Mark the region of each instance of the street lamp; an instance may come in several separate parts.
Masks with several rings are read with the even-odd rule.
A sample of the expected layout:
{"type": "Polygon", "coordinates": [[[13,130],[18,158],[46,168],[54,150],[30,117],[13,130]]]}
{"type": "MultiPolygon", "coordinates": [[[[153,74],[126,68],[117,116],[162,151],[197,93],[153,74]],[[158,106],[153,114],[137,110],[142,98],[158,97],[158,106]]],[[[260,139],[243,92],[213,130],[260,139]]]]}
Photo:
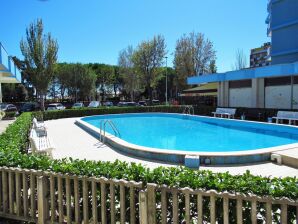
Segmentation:
{"type": "Polygon", "coordinates": [[[167,58],[169,57],[165,56],[166,62],[166,90],[165,94],[166,100],[166,105],[168,105],[168,89],[167,76],[167,58]]]}

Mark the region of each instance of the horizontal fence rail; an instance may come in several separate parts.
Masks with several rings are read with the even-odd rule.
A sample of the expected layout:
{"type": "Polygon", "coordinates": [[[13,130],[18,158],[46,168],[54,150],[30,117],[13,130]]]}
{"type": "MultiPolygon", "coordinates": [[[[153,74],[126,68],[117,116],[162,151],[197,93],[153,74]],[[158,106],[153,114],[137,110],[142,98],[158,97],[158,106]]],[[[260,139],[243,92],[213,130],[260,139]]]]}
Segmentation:
{"type": "Polygon", "coordinates": [[[261,197],[254,195],[234,194],[226,192],[208,191],[200,189],[195,190],[188,188],[173,188],[163,185],[149,184],[145,186],[140,182],[80,176],[24,169],[0,167],[0,216],[7,218],[29,222],[42,223],[114,223],[151,224],[160,223],[164,224],[171,223],[225,223],[223,224],[234,223],[240,224],[245,223],[298,223],[298,202],[285,198],[277,199],[270,197],[261,197]]]}

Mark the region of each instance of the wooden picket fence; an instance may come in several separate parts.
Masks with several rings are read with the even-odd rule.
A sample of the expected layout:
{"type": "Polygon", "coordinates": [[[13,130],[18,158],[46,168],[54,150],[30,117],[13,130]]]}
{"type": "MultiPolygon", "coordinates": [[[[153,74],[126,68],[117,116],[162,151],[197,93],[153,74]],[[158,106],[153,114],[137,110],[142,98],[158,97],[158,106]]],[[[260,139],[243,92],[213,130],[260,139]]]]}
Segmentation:
{"type": "Polygon", "coordinates": [[[249,202],[251,224],[256,224],[261,209],[265,211],[264,223],[274,223],[272,206],[279,206],[281,224],[287,223],[288,209],[295,209],[295,219],[298,224],[298,201],[293,201],[285,198],[281,199],[274,199],[270,197],[260,197],[253,195],[231,194],[226,192],[220,193],[212,190],[206,191],[187,188],[179,189],[153,184],[144,185],[139,182],[61,174],[24,169],[0,167],[0,217],[38,223],[111,223],[153,224],[158,223],[209,223],[213,224],[218,223],[219,218],[226,224],[231,223],[230,217],[231,205],[235,202],[236,224],[243,224],[245,208],[249,202]],[[218,204],[222,209],[218,210],[218,204]]]}

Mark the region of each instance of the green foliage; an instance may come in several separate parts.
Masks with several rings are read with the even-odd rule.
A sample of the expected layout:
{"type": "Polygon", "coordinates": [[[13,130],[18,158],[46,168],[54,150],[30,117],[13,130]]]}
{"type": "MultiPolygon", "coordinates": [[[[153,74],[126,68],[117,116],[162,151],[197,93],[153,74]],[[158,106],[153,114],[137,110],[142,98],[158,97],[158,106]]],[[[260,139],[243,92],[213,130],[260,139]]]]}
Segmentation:
{"type": "Polygon", "coordinates": [[[105,99],[105,95],[114,93],[116,97],[118,92],[121,85],[121,79],[119,75],[119,70],[117,66],[114,66],[106,64],[93,63],[89,63],[87,66],[96,74],[96,78],[95,82],[96,86],[96,89],[100,91],[100,95],[104,97],[105,99]]]}
{"type": "MultiPolygon", "coordinates": [[[[182,113],[185,107],[186,106],[170,106],[160,105],[162,106],[134,107],[111,107],[89,108],[76,109],[62,110],[51,111],[37,112],[33,112],[34,116],[41,118],[39,119],[47,120],[58,119],[62,118],[77,117],[97,115],[106,114],[130,113],[155,112],[176,113],[182,113]]],[[[195,114],[205,115],[209,115],[216,109],[213,107],[209,107],[194,107],[195,114]]]]}
{"type": "Polygon", "coordinates": [[[178,89],[177,82],[177,74],[175,70],[173,68],[169,67],[163,67],[157,69],[158,74],[155,81],[154,86],[155,90],[159,100],[164,101],[165,101],[166,84],[166,80],[167,81],[168,99],[173,98],[178,98],[177,94],[183,90],[184,89],[178,89]]]}
{"type": "Polygon", "coordinates": [[[23,84],[15,83],[2,83],[3,101],[4,102],[20,102],[25,101],[28,97],[28,92],[24,85],[23,84]]]}
{"type": "Polygon", "coordinates": [[[155,80],[157,76],[157,69],[161,67],[164,62],[164,59],[166,55],[166,46],[164,36],[158,35],[153,37],[153,39],[146,41],[142,41],[138,46],[134,52],[132,56],[132,61],[136,70],[137,70],[140,75],[142,83],[148,92],[149,97],[151,103],[152,101],[152,92],[155,80]]]}
{"type": "Polygon", "coordinates": [[[5,112],[5,117],[4,115],[3,119],[10,119],[16,117],[16,112],[5,112]]]}
{"type": "Polygon", "coordinates": [[[16,121],[7,128],[5,132],[0,135],[0,145],[1,161],[3,161],[3,156],[7,156],[11,152],[15,153],[19,153],[27,148],[28,136],[29,130],[31,126],[32,120],[31,114],[29,113],[23,113],[22,115],[18,117],[16,121]],[[6,155],[2,154],[6,152],[6,155]]]}
{"type": "Polygon", "coordinates": [[[96,76],[95,72],[88,66],[83,64],[78,63],[74,64],[61,63],[55,65],[55,71],[56,83],[52,83],[52,85],[56,85],[59,90],[60,95],[64,98],[66,91],[69,97],[73,98],[75,101],[82,100],[90,99],[94,96],[96,76]]]}
{"type": "Polygon", "coordinates": [[[5,112],[1,110],[0,111],[0,120],[5,116],[5,112]]]}
{"type": "Polygon", "coordinates": [[[175,49],[174,58],[173,64],[178,76],[178,86],[183,89],[187,87],[186,82],[187,77],[190,76],[209,73],[216,71],[216,67],[215,63],[216,57],[216,53],[213,44],[203,33],[198,33],[192,32],[187,35],[185,33],[181,38],[177,40],[175,49]]]}
{"type": "Polygon", "coordinates": [[[135,94],[141,90],[140,85],[141,81],[141,77],[138,74],[135,68],[133,61],[134,50],[132,46],[128,46],[128,47],[120,51],[119,54],[118,58],[119,72],[123,80],[123,92],[126,92],[129,96],[131,101],[135,101],[135,94]]]}
{"type": "Polygon", "coordinates": [[[44,110],[44,97],[47,93],[50,82],[52,81],[53,75],[54,66],[57,60],[58,44],[56,40],[52,38],[51,33],[44,34],[44,28],[42,20],[38,19],[37,21],[30,24],[26,31],[26,39],[21,39],[20,45],[21,51],[24,57],[25,65],[24,72],[28,74],[29,79],[27,80],[35,87],[37,92],[41,97],[41,106],[44,110]]]}

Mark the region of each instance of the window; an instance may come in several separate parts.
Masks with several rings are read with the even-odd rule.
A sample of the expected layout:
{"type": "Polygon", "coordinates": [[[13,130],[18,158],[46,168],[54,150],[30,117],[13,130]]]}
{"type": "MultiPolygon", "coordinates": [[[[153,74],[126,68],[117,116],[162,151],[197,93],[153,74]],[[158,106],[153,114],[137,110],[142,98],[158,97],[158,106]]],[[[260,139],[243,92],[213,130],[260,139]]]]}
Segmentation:
{"type": "Polygon", "coordinates": [[[268,78],[266,78],[265,81],[265,86],[274,86],[287,85],[291,85],[291,78],[290,76],[286,76],[286,77],[268,78]]]}
{"type": "Polygon", "coordinates": [[[229,88],[250,88],[252,85],[252,80],[250,79],[248,80],[244,80],[230,81],[229,84],[229,88]]]}

